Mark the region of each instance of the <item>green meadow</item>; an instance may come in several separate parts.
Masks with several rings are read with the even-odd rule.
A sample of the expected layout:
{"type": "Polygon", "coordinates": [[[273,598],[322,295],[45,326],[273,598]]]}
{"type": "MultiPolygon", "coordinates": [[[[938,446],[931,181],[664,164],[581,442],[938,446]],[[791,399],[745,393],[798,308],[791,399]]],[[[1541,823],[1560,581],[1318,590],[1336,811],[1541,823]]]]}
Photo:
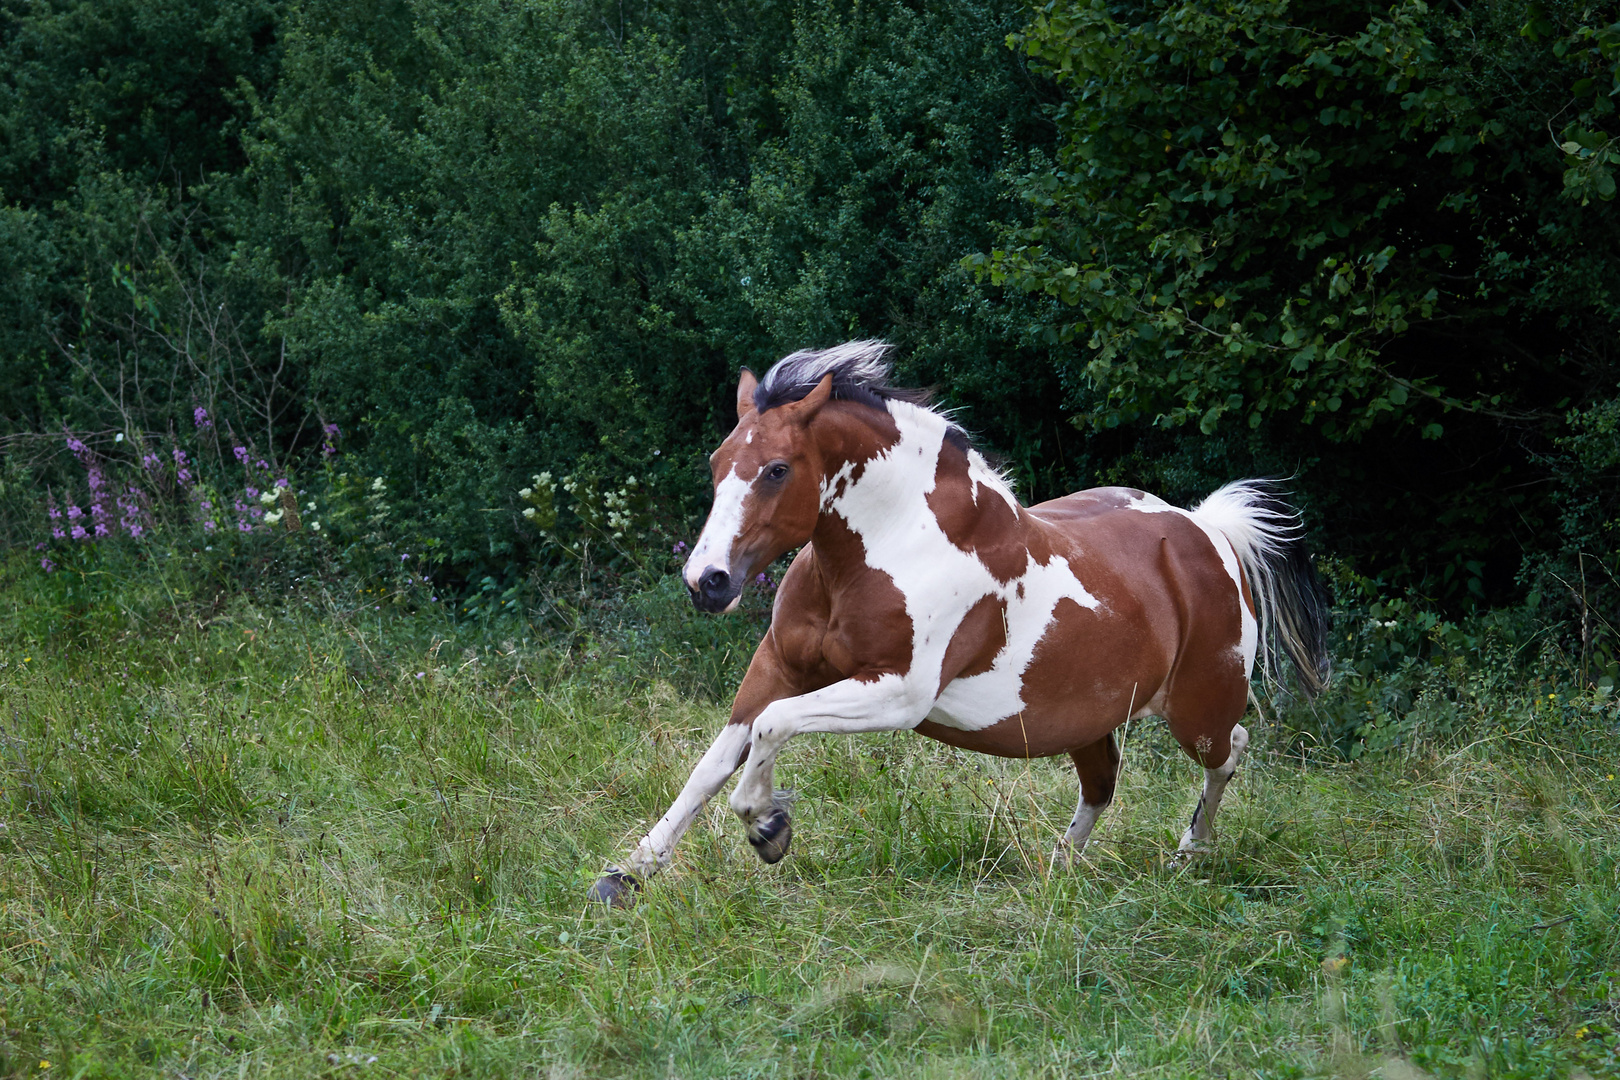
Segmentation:
{"type": "Polygon", "coordinates": [[[11,562],[0,595],[0,1075],[83,1077],[407,1076],[674,1077],[1596,1077],[1620,1075],[1620,985],[1613,705],[1605,692],[1574,694],[1538,682],[1444,738],[1415,738],[1352,761],[1301,736],[1300,710],[1263,725],[1220,814],[1218,852],[1181,868],[1166,863],[1193,804],[1198,774],[1153,720],[1127,728],[1120,794],[1076,869],[1053,873],[1045,856],[1072,809],[1075,782],[1066,761],[1001,762],[906,736],[802,739],[785,754],[781,781],[797,790],[794,850],[779,866],[760,865],[719,799],[630,911],[599,910],[584,902],[589,881],[663,811],[725,713],[607,642],[565,650],[522,626],[389,612],[363,594],[271,603],[243,594],[208,611],[108,592],[95,609],[54,609],[31,564],[11,562]]]}

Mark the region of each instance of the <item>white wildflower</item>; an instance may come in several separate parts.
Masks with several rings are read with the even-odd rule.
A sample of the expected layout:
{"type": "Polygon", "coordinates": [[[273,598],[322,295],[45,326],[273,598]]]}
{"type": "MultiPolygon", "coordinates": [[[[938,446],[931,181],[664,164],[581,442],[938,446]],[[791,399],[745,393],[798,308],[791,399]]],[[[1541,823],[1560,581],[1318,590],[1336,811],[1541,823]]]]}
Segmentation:
{"type": "Polygon", "coordinates": [[[523,510],[522,515],[525,519],[533,519],[536,515],[536,511],[534,507],[528,507],[523,510]]]}
{"type": "Polygon", "coordinates": [[[320,523],[317,521],[311,521],[309,524],[310,529],[314,531],[320,531],[321,527],[320,523]]]}
{"type": "Polygon", "coordinates": [[[376,477],[371,485],[371,490],[375,492],[383,492],[386,488],[385,480],[382,476],[376,477]]]}
{"type": "Polygon", "coordinates": [[[262,492],[259,497],[259,501],[266,506],[270,506],[277,502],[279,493],[276,489],[269,489],[262,492]]]}
{"type": "Polygon", "coordinates": [[[520,498],[527,500],[533,495],[533,489],[529,487],[525,487],[519,490],[520,498]]]}
{"type": "Polygon", "coordinates": [[[265,513],[262,520],[268,525],[273,525],[281,521],[283,514],[281,511],[270,511],[265,513]]]}

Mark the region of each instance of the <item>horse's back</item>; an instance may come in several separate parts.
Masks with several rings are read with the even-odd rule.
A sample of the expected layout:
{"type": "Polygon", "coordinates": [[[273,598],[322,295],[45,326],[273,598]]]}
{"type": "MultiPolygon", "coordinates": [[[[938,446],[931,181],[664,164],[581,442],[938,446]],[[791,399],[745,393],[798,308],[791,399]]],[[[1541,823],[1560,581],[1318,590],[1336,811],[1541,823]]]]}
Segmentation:
{"type": "Polygon", "coordinates": [[[1157,497],[1133,488],[1110,486],[1082,490],[1028,507],[1028,513],[1040,520],[1059,526],[1070,523],[1088,520],[1114,512],[1139,509],[1170,509],[1169,505],[1157,497]]]}

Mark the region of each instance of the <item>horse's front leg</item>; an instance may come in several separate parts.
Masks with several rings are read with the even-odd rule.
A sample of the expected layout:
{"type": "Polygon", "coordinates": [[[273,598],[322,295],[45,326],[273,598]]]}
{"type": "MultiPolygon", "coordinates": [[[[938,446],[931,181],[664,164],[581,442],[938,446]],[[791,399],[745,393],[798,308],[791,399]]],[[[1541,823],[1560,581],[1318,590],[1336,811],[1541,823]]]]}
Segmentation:
{"type": "Polygon", "coordinates": [[[773,765],[783,745],[795,735],[810,733],[860,733],[914,728],[925,716],[932,701],[899,675],[885,674],[870,681],[847,679],[808,694],[771,702],[757,717],[752,724],[752,743],[743,772],[729,802],[744,824],[749,842],[766,863],[776,863],[786,854],[792,837],[791,821],[785,801],[773,788],[773,765]]]}
{"type": "Polygon", "coordinates": [[[734,701],[730,719],[697,764],[672,806],[625,860],[623,866],[609,865],[590,890],[589,899],[622,907],[630,904],[643,881],[670,865],[675,846],[701,810],[733,774],[749,752],[752,722],[771,701],[794,695],[799,688],[792,671],[780,661],[772,630],[758,647],[734,701]]]}
{"type": "Polygon", "coordinates": [[[728,723],[701,758],[671,807],[626,859],[624,866],[608,866],[589,892],[590,899],[616,906],[628,906],[640,883],[669,865],[676,844],[700,811],[732,775],[749,747],[749,729],[746,723],[728,723]]]}

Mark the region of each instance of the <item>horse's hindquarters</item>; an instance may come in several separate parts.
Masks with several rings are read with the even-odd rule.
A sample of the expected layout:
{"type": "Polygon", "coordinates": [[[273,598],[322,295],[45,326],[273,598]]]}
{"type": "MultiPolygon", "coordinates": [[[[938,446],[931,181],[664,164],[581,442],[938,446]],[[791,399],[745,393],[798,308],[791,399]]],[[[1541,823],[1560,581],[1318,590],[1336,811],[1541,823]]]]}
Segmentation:
{"type": "Polygon", "coordinates": [[[1248,669],[1244,659],[1241,581],[1230,572],[1219,542],[1183,512],[1154,501],[1084,514],[1048,514],[1037,519],[1034,547],[1048,548],[1030,569],[1049,573],[1059,559],[1094,603],[1086,605],[1066,596],[1051,604],[1009,604],[1002,609],[996,642],[1011,642],[979,671],[953,679],[943,689],[919,732],[963,749],[1010,757],[1044,756],[1090,746],[1135,715],[1165,715],[1177,739],[1200,761],[1227,748],[1228,735],[1247,707],[1248,669]],[[1022,665],[1016,664],[1019,640],[1036,642],[1022,665]]]}

